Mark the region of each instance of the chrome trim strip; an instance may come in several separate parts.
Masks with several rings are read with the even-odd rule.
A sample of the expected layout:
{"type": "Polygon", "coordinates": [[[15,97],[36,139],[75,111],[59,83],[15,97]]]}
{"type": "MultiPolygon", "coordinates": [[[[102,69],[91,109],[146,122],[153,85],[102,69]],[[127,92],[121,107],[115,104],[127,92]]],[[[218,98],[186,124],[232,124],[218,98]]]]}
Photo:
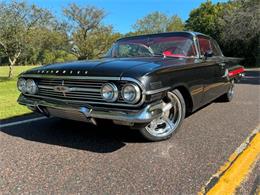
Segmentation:
{"type": "Polygon", "coordinates": [[[194,32],[188,31],[193,37],[193,41],[195,46],[196,54],[197,52],[196,58],[200,58],[200,52],[198,44],[197,36],[194,32]]]}
{"type": "Polygon", "coordinates": [[[124,81],[128,81],[136,83],[142,90],[142,94],[145,94],[145,90],[146,92],[144,85],[138,80],[133,78],[127,77],[121,77],[121,79],[119,80],[124,81]]]}
{"type": "MultiPolygon", "coordinates": [[[[97,100],[101,101],[103,100],[101,96],[97,96],[89,95],[86,97],[83,95],[73,94],[69,94],[69,96],[70,100],[73,101],[75,101],[72,99],[79,99],[79,98],[82,100],[74,100],[77,101],[90,101],[97,100]]],[[[67,100],[63,98],[65,98],[65,96],[60,95],[56,93],[47,92],[43,92],[47,95],[53,96],[55,97],[51,97],[49,98],[54,98],[56,97],[62,100],[67,100]]],[[[40,96],[43,97],[49,97],[47,96],[40,96]]],[[[68,95],[68,94],[66,95],[67,97],[68,95]]],[[[37,97],[39,97],[38,95],[37,97]]]]}
{"type": "MultiPolygon", "coordinates": [[[[100,93],[101,90],[99,89],[87,88],[73,87],[68,87],[69,89],[68,93],[69,92],[79,91],[92,92],[96,92],[100,93]]],[[[40,88],[45,89],[50,89],[54,90],[55,86],[48,86],[42,85],[38,85],[39,88],[42,89],[40,88]]]]}
{"type": "Polygon", "coordinates": [[[145,95],[151,95],[165,91],[169,90],[171,88],[169,87],[165,87],[163,88],[162,88],[154,90],[147,91],[146,90],[145,95]]]}
{"type": "Polygon", "coordinates": [[[105,80],[117,81],[115,80],[119,81],[120,79],[120,77],[104,77],[88,76],[67,76],[51,75],[46,75],[38,74],[40,75],[34,74],[22,74],[24,75],[20,75],[19,77],[26,78],[43,78],[60,79],[67,79],[84,80],[104,80],[107,81],[105,80]]]}
{"type": "Polygon", "coordinates": [[[54,86],[50,86],[38,85],[38,88],[43,89],[54,89],[54,86]]]}
{"type": "Polygon", "coordinates": [[[70,92],[78,91],[89,92],[96,92],[100,93],[100,89],[85,88],[72,87],[68,89],[70,89],[69,93],[70,92]]]}
{"type": "Polygon", "coordinates": [[[139,85],[137,86],[140,86],[142,90],[142,94],[145,95],[150,95],[155,94],[160,92],[165,91],[169,89],[170,89],[170,87],[166,87],[154,90],[152,90],[146,91],[143,84],[139,81],[135,79],[127,77],[123,77],[122,76],[121,81],[130,81],[135,83],[139,85]]]}
{"type": "Polygon", "coordinates": [[[88,104],[105,105],[117,106],[128,107],[139,107],[140,105],[140,103],[135,105],[128,104],[124,103],[125,104],[120,103],[116,103],[102,102],[88,101],[72,100],[64,100],[60,98],[54,98],[46,96],[42,96],[32,95],[27,94],[25,95],[29,97],[40,98],[44,100],[46,99],[47,100],[51,100],[59,102],[62,102],[65,106],[67,102],[68,103],[83,104],[88,104]]]}

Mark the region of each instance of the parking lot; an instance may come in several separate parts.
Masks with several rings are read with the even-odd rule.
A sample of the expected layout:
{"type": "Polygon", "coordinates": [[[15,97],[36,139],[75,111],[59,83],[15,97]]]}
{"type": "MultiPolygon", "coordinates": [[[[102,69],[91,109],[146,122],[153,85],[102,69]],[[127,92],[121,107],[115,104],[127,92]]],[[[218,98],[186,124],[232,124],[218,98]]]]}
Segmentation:
{"type": "MultiPolygon", "coordinates": [[[[23,117],[6,121],[2,121],[1,125],[5,125],[0,132],[0,190],[2,194],[8,193],[12,194],[26,192],[37,194],[44,194],[48,192],[54,194],[76,193],[89,194],[195,194],[199,192],[234,152],[260,123],[260,69],[248,71],[241,83],[236,84],[235,97],[231,103],[214,102],[194,113],[185,120],[182,126],[170,140],[154,143],[144,141],[138,132],[124,127],[102,124],[98,127],[83,123],[54,118],[37,120],[19,124],[15,123],[26,119],[23,117]]],[[[252,169],[251,173],[238,189],[239,193],[246,194],[255,191],[259,183],[259,160],[252,169]]],[[[37,114],[27,118],[39,118],[37,114]]]]}

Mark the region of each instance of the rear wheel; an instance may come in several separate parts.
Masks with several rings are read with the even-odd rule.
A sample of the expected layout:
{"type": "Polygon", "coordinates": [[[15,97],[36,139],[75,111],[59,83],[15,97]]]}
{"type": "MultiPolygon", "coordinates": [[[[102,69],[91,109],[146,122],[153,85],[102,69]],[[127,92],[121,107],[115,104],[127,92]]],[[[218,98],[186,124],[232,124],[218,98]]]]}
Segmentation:
{"type": "Polygon", "coordinates": [[[162,116],[159,117],[150,122],[149,124],[144,127],[140,129],[141,134],[148,140],[151,141],[159,141],[164,140],[170,138],[175,131],[180,127],[185,116],[186,107],[185,106],[185,102],[183,97],[179,90],[176,89],[171,92],[168,92],[167,98],[168,99],[164,101],[163,106],[163,112],[162,116]]]}
{"type": "Polygon", "coordinates": [[[228,92],[221,96],[220,99],[222,102],[228,102],[232,101],[232,100],[234,96],[234,82],[233,78],[230,82],[230,86],[228,92]]]}

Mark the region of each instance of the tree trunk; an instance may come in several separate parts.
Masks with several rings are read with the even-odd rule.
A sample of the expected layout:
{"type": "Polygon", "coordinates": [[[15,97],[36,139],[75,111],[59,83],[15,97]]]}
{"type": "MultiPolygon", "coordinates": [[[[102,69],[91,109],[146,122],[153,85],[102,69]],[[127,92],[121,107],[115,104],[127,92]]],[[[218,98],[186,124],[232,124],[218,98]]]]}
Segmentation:
{"type": "Polygon", "coordinates": [[[9,59],[9,71],[8,78],[12,78],[13,76],[13,66],[15,65],[16,61],[16,59],[12,60],[11,59],[10,57],[9,59]]]}
{"type": "Polygon", "coordinates": [[[8,78],[12,78],[13,76],[13,64],[9,64],[9,71],[8,78]]]}
{"type": "Polygon", "coordinates": [[[17,60],[21,53],[21,51],[17,53],[13,58],[13,61],[10,56],[9,58],[9,71],[8,78],[12,78],[13,76],[13,67],[15,64],[17,60]]]}

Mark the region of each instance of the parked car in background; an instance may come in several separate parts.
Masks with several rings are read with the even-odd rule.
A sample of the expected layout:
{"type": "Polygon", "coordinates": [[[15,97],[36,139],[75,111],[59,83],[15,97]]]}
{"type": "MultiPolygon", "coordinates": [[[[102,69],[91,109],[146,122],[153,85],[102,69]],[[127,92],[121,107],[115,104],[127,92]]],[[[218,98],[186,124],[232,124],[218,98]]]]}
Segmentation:
{"type": "Polygon", "coordinates": [[[239,65],[240,59],[236,58],[225,57],[216,41],[206,35],[195,32],[173,32],[166,33],[146,35],[123,38],[115,42],[104,58],[97,60],[79,61],[42,66],[27,71],[19,75],[18,88],[21,92],[18,102],[34,111],[47,116],[53,116],[80,121],[90,122],[96,124],[103,119],[112,121],[116,124],[129,126],[134,129],[138,129],[146,139],[153,141],[165,140],[171,136],[181,125],[186,115],[209,103],[218,98],[227,102],[231,101],[234,95],[234,80],[240,78],[244,71],[243,66],[239,65]]]}

